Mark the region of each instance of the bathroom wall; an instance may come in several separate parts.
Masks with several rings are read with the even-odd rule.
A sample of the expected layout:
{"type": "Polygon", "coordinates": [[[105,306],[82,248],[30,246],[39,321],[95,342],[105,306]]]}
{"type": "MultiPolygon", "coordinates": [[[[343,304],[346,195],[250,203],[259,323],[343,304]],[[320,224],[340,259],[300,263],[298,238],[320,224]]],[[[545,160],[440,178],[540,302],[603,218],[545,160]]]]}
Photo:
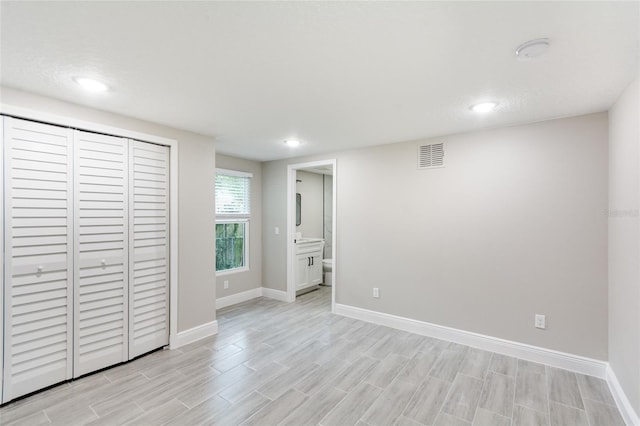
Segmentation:
{"type": "Polygon", "coordinates": [[[225,169],[252,173],[250,195],[249,245],[249,271],[225,273],[217,277],[217,298],[224,297],[261,287],[262,279],[262,167],[260,162],[220,154],[216,154],[216,167],[225,169]],[[224,281],[229,281],[229,288],[224,290],[224,281]]]}
{"type": "MultiPolygon", "coordinates": [[[[542,122],[340,152],[263,163],[263,208],[265,229],[286,229],[287,164],[330,159],[337,160],[337,245],[335,279],[337,303],[405,317],[602,360],[607,360],[607,163],[608,122],[606,112],[542,122]],[[431,142],[445,142],[447,167],[431,170],[416,170],[417,145],[431,142]],[[547,330],[535,329],[533,322],[535,313],[547,315],[547,330]],[[372,286],[380,288],[380,299],[371,298],[372,286]]],[[[263,286],[281,290],[286,289],[286,236],[264,233],[263,286]]]]}
{"type": "Polygon", "coordinates": [[[300,232],[303,237],[318,238],[323,238],[323,175],[304,171],[298,169],[296,179],[296,192],[301,194],[301,225],[296,227],[296,232],[300,232]]]}
{"type": "Polygon", "coordinates": [[[324,236],[325,242],[323,258],[326,259],[332,259],[333,230],[332,228],[333,212],[333,177],[330,175],[323,175],[323,216],[324,236]]]}

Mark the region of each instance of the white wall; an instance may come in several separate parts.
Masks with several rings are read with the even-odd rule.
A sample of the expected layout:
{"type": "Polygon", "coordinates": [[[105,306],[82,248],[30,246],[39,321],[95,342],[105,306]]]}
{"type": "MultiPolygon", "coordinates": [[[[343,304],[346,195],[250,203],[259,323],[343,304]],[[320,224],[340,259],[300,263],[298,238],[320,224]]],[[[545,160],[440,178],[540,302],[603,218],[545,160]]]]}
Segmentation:
{"type": "Polygon", "coordinates": [[[224,297],[261,287],[262,283],[262,168],[261,162],[223,155],[216,153],[216,167],[226,169],[252,173],[250,197],[251,197],[251,206],[249,232],[249,270],[222,275],[217,278],[217,289],[216,294],[218,298],[224,297]],[[223,284],[225,280],[229,281],[229,288],[225,290],[223,284]]]}
{"type": "MultiPolygon", "coordinates": [[[[266,228],[286,227],[286,164],[337,157],[337,265],[336,302],[603,360],[607,359],[607,198],[607,113],[601,113],[534,124],[435,138],[446,143],[446,169],[416,170],[417,141],[316,156],[270,162],[263,165],[263,215],[266,228]],[[547,314],[547,330],[534,329],[533,321],[535,313],[547,314]],[[380,299],[371,298],[371,287],[380,287],[380,299]]],[[[281,290],[286,289],[286,237],[268,232],[264,236],[263,285],[281,290]]]]}
{"type": "Polygon", "coordinates": [[[179,144],[179,234],[178,247],[179,251],[178,304],[178,331],[183,331],[215,320],[215,215],[214,204],[215,152],[213,138],[119,115],[2,87],[0,91],[2,103],[25,108],[145,133],[177,140],[179,144]]]}
{"type": "Polygon", "coordinates": [[[301,194],[301,225],[296,227],[296,232],[300,232],[303,237],[314,238],[323,238],[324,231],[323,226],[323,174],[312,173],[301,170],[296,171],[296,192],[301,194]]]}
{"type": "Polygon", "coordinates": [[[640,413],[640,228],[639,224],[640,194],[640,89],[639,82],[637,78],[624,92],[609,112],[609,307],[609,362],[636,413],[640,413]]]}

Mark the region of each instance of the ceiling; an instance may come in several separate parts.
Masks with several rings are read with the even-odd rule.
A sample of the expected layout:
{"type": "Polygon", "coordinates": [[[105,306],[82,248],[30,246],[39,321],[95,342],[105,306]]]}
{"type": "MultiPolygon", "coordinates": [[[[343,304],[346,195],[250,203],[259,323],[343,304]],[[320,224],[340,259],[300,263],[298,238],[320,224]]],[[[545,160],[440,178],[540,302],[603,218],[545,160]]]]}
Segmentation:
{"type": "Polygon", "coordinates": [[[607,110],[638,71],[640,10],[637,2],[162,2],[1,2],[1,85],[213,136],[218,152],[260,160],[267,160],[396,142],[607,110]],[[552,40],[548,54],[528,62],[517,60],[513,52],[521,42],[545,36],[552,40]],[[85,94],[71,79],[75,76],[89,76],[105,81],[112,89],[102,94],[85,94]],[[483,100],[497,100],[500,104],[496,112],[479,116],[469,110],[470,104],[483,100]],[[296,149],[284,146],[283,140],[296,137],[304,143],[296,149]]]}

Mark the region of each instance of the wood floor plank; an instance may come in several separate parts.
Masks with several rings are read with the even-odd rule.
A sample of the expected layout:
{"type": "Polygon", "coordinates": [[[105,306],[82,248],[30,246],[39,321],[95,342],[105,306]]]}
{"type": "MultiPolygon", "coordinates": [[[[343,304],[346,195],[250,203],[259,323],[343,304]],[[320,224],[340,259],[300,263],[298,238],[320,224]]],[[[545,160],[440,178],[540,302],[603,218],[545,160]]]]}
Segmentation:
{"type": "Polygon", "coordinates": [[[336,378],[334,385],[337,388],[348,392],[361,382],[380,362],[366,356],[361,356],[358,360],[346,367],[336,378]]]}
{"type": "Polygon", "coordinates": [[[227,408],[217,413],[205,422],[203,424],[220,425],[236,425],[240,424],[249,418],[270,402],[270,400],[256,392],[252,392],[236,403],[231,405],[227,408]]]}
{"type": "Polygon", "coordinates": [[[626,426],[624,420],[615,406],[592,400],[588,399],[584,399],[584,403],[588,421],[590,425],[626,426]]]}
{"type": "Polygon", "coordinates": [[[409,361],[401,371],[398,376],[399,379],[414,383],[422,383],[428,376],[439,355],[440,354],[429,351],[431,352],[419,352],[411,359],[409,361]]]}
{"type": "Polygon", "coordinates": [[[514,414],[512,418],[512,426],[548,426],[549,424],[548,414],[546,412],[542,412],[538,411],[516,404],[514,407],[514,414]]]}
{"type": "Polygon", "coordinates": [[[514,379],[515,378],[492,372],[487,377],[479,403],[479,407],[501,415],[506,417],[511,418],[513,413],[513,405],[515,388],[514,379]]]}
{"type": "Polygon", "coordinates": [[[326,417],[319,422],[323,426],[348,425],[354,425],[365,413],[382,392],[382,390],[367,383],[362,382],[353,389],[326,417]]]}
{"type": "Polygon", "coordinates": [[[493,354],[490,352],[474,348],[470,348],[467,352],[460,366],[459,372],[468,376],[474,377],[481,380],[485,380],[490,362],[493,354]]]}
{"type": "Polygon", "coordinates": [[[451,382],[455,379],[464,358],[466,354],[464,350],[458,348],[454,349],[446,349],[441,352],[429,373],[430,376],[451,382]]]}
{"type": "Polygon", "coordinates": [[[559,403],[551,400],[549,404],[550,422],[550,426],[589,426],[586,413],[585,411],[559,403]]]}
{"type": "Polygon", "coordinates": [[[363,421],[372,426],[385,426],[394,424],[402,414],[416,392],[418,385],[400,380],[396,380],[391,383],[372,405],[362,418],[363,421]]]}
{"type": "Polygon", "coordinates": [[[246,426],[254,426],[277,425],[282,421],[294,410],[304,403],[309,397],[294,389],[290,389],[279,397],[266,405],[242,424],[246,426]]]}
{"type": "Polygon", "coordinates": [[[522,406],[544,413],[548,412],[548,404],[546,378],[546,371],[544,365],[522,360],[518,360],[515,396],[515,403],[522,406]]]}
{"type": "Polygon", "coordinates": [[[511,426],[511,417],[506,417],[491,411],[482,408],[478,408],[476,412],[475,417],[473,421],[473,426],[511,426]]]}
{"type": "Polygon", "coordinates": [[[476,409],[481,396],[483,382],[472,377],[458,374],[454,380],[446,400],[442,408],[442,412],[464,420],[470,423],[473,421],[476,409]]]}
{"type": "Polygon", "coordinates": [[[579,388],[581,396],[585,399],[589,399],[611,405],[615,405],[615,402],[612,396],[606,381],[602,379],[594,377],[576,373],[579,388]]]}
{"type": "Polygon", "coordinates": [[[451,386],[450,382],[430,377],[422,383],[405,409],[404,416],[425,425],[429,425],[433,424],[439,413],[445,401],[451,386]]]}
{"type": "Polygon", "coordinates": [[[497,373],[509,376],[515,376],[516,372],[517,362],[516,358],[500,354],[494,353],[490,362],[489,370],[497,373]]]}
{"type": "Polygon", "coordinates": [[[204,424],[210,422],[213,417],[220,412],[225,410],[231,406],[231,403],[216,395],[191,408],[186,412],[175,417],[165,424],[168,426],[174,426],[197,425],[204,424]]]}
{"type": "Polygon", "coordinates": [[[575,373],[565,370],[546,366],[549,397],[549,399],[584,411],[584,406],[578,385],[577,378],[575,373]]]}
{"type": "Polygon", "coordinates": [[[383,389],[387,387],[396,377],[399,373],[409,361],[409,358],[393,353],[391,353],[376,366],[371,371],[366,377],[365,381],[373,385],[383,389]]]}
{"type": "Polygon", "coordinates": [[[344,399],[347,393],[331,386],[328,386],[315,394],[313,398],[308,400],[290,413],[280,425],[283,426],[315,426],[344,399]]]}

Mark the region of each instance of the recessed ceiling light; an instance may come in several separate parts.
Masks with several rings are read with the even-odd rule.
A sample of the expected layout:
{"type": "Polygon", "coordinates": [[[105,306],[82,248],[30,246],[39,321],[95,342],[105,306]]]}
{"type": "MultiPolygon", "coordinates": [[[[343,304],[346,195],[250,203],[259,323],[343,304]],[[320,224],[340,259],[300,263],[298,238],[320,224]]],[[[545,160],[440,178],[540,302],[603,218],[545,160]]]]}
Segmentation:
{"type": "Polygon", "coordinates": [[[104,83],[90,78],[76,77],[72,79],[84,89],[88,91],[95,92],[103,92],[108,90],[108,86],[104,83]]]}
{"type": "Polygon", "coordinates": [[[496,102],[483,102],[481,103],[475,104],[470,107],[470,108],[473,112],[480,113],[485,113],[493,111],[498,105],[498,103],[496,102]]]}
{"type": "Polygon", "coordinates": [[[290,147],[296,147],[300,145],[300,141],[296,139],[289,139],[284,141],[285,144],[290,147]]]}
{"type": "Polygon", "coordinates": [[[518,46],[515,51],[516,56],[521,60],[530,60],[536,57],[543,55],[548,49],[550,45],[550,42],[548,38],[540,38],[538,39],[530,40],[518,46]]]}

